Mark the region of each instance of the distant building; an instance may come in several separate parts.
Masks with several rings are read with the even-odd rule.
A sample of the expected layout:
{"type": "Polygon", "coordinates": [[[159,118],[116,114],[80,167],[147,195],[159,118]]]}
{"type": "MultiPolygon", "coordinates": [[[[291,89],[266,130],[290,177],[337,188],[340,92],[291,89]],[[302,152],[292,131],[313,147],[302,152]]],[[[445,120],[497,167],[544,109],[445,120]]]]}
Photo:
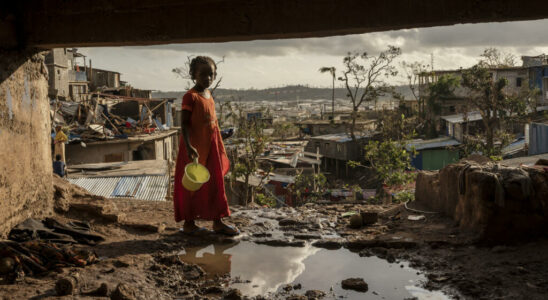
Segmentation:
{"type": "Polygon", "coordinates": [[[48,93],[51,98],[56,98],[62,100],[80,101],[85,100],[89,91],[89,82],[87,77],[86,56],[77,52],[76,48],[69,49],[67,48],[56,48],[49,51],[45,58],[45,63],[48,69],[49,77],[49,88],[48,93]]]}
{"type": "Polygon", "coordinates": [[[348,177],[351,172],[347,164],[348,161],[361,161],[364,155],[363,150],[364,146],[370,138],[370,136],[356,136],[356,141],[353,141],[350,135],[345,133],[340,133],[338,134],[331,134],[311,137],[308,143],[305,147],[305,152],[315,153],[319,152],[322,156],[322,170],[333,174],[339,177],[348,177]]]}
{"type": "MultiPolygon", "coordinates": [[[[351,120],[342,121],[316,120],[306,120],[304,121],[297,122],[294,124],[300,128],[302,133],[308,135],[313,136],[317,136],[329,134],[339,134],[348,132],[351,124],[351,120]]],[[[375,129],[375,120],[356,120],[356,131],[371,131],[375,129]]]]}
{"type": "Polygon", "coordinates": [[[464,136],[469,135],[474,135],[484,130],[484,127],[481,114],[477,111],[472,112],[444,116],[441,117],[442,124],[441,125],[441,132],[446,134],[446,135],[455,139],[460,142],[463,142],[464,136]]]}
{"type": "MultiPolygon", "coordinates": [[[[541,93],[537,101],[541,105],[548,103],[548,61],[545,55],[534,57],[522,56],[523,65],[516,67],[490,68],[489,71],[492,75],[493,79],[497,80],[504,77],[509,82],[505,88],[505,92],[510,93],[517,93],[525,87],[540,89],[541,93]]],[[[451,115],[467,111],[467,104],[468,90],[463,87],[458,87],[454,93],[454,97],[441,99],[436,99],[441,106],[441,111],[440,116],[451,115]]],[[[419,95],[421,99],[425,99],[428,95],[428,88],[429,84],[434,83],[442,76],[447,75],[452,75],[459,78],[462,77],[463,69],[457,70],[439,70],[420,74],[419,79],[419,95]]]]}
{"type": "Polygon", "coordinates": [[[118,88],[121,86],[120,75],[121,73],[114,71],[107,70],[94,68],[90,67],[89,70],[88,75],[90,82],[90,88],[93,92],[101,88],[118,88]]]}

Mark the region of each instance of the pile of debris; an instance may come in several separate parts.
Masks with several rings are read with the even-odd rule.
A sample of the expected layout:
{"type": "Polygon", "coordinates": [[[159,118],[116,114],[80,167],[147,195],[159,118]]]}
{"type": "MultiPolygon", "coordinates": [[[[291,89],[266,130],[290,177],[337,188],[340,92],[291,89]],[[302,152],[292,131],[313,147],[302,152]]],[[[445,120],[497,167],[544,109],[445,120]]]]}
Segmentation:
{"type": "Polygon", "coordinates": [[[107,94],[97,93],[89,100],[78,102],[74,102],[51,100],[50,105],[50,113],[52,121],[52,129],[61,126],[68,137],[70,143],[82,143],[112,139],[126,139],[132,136],[166,130],[173,126],[173,112],[172,107],[173,99],[138,98],[107,94]]]}
{"type": "Polygon", "coordinates": [[[0,240],[0,276],[5,283],[13,283],[21,280],[26,276],[41,276],[53,271],[60,272],[62,267],[83,267],[97,261],[97,254],[75,244],[94,245],[99,242],[105,241],[103,237],[92,232],[89,224],[85,222],[71,222],[64,224],[52,218],[46,218],[43,222],[30,218],[15,227],[9,232],[8,240],[0,240]]]}

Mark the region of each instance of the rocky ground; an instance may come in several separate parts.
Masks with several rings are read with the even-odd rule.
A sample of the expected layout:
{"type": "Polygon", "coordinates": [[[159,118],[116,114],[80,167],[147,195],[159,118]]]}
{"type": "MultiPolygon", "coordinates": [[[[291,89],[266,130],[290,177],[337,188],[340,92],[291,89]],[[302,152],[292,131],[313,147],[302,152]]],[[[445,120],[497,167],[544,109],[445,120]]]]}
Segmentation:
{"type": "MultiPolygon", "coordinates": [[[[276,246],[288,246],[299,247],[310,242],[316,247],[333,249],[344,247],[363,256],[374,255],[389,261],[404,260],[427,274],[426,288],[444,290],[459,299],[545,299],[548,292],[548,241],[544,239],[505,245],[487,245],[478,241],[473,233],[460,231],[452,221],[436,214],[423,214],[426,218],[409,221],[408,216],[417,214],[401,205],[377,205],[351,204],[307,205],[297,208],[283,208],[279,209],[234,207],[229,222],[239,227],[244,234],[236,238],[214,235],[203,237],[189,237],[182,234],[173,219],[171,203],[103,199],[95,197],[71,197],[56,218],[62,221],[77,220],[88,220],[95,231],[105,237],[106,241],[90,248],[101,258],[98,263],[82,268],[66,268],[60,273],[52,273],[40,278],[27,277],[15,284],[0,285],[0,295],[5,299],[157,299],[241,299],[240,291],[228,287],[235,279],[225,275],[210,276],[199,266],[182,262],[177,255],[183,248],[214,243],[234,243],[241,240],[276,246]],[[351,217],[347,214],[353,211],[378,212],[378,221],[354,230],[348,227],[351,217]],[[58,297],[55,286],[61,283],[66,280],[73,286],[72,295],[58,297]]],[[[329,288],[324,291],[303,291],[299,297],[281,293],[275,297],[283,299],[314,299],[324,297],[329,288]]]]}

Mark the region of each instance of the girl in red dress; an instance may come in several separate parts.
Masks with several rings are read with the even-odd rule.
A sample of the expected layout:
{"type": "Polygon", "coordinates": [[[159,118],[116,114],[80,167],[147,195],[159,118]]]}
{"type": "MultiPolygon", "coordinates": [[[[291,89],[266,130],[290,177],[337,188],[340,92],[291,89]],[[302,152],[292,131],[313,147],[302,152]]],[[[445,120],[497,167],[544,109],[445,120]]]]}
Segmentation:
{"type": "Polygon", "coordinates": [[[229,163],[223,143],[215,112],[215,104],[211,93],[208,89],[216,77],[216,64],[210,57],[199,56],[191,60],[189,74],[196,85],[183,96],[182,111],[183,134],[180,139],[179,150],[175,173],[174,200],[175,220],[178,222],[184,220],[183,232],[191,235],[206,233],[210,230],[196,226],[195,219],[213,220],[213,230],[218,233],[229,235],[236,235],[240,233],[238,229],[223,222],[222,218],[230,215],[224,184],[224,176],[228,173],[229,163]],[[182,178],[184,174],[184,167],[197,156],[199,163],[207,167],[210,173],[210,180],[201,187],[198,191],[192,192],[185,189],[182,184],[182,178]]]}

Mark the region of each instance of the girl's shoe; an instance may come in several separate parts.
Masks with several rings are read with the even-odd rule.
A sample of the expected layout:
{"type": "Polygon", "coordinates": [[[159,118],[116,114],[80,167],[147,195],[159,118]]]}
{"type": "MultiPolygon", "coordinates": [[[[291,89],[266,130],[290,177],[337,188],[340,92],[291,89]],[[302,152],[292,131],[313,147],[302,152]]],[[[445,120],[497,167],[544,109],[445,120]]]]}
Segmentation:
{"type": "Polygon", "coordinates": [[[181,228],[180,230],[183,234],[191,236],[202,236],[214,233],[212,231],[206,228],[202,227],[197,227],[196,229],[189,231],[185,231],[184,228],[181,228]]]}
{"type": "Polygon", "coordinates": [[[215,233],[230,236],[236,236],[240,234],[240,232],[236,227],[229,225],[225,225],[219,229],[214,230],[215,233]]]}

